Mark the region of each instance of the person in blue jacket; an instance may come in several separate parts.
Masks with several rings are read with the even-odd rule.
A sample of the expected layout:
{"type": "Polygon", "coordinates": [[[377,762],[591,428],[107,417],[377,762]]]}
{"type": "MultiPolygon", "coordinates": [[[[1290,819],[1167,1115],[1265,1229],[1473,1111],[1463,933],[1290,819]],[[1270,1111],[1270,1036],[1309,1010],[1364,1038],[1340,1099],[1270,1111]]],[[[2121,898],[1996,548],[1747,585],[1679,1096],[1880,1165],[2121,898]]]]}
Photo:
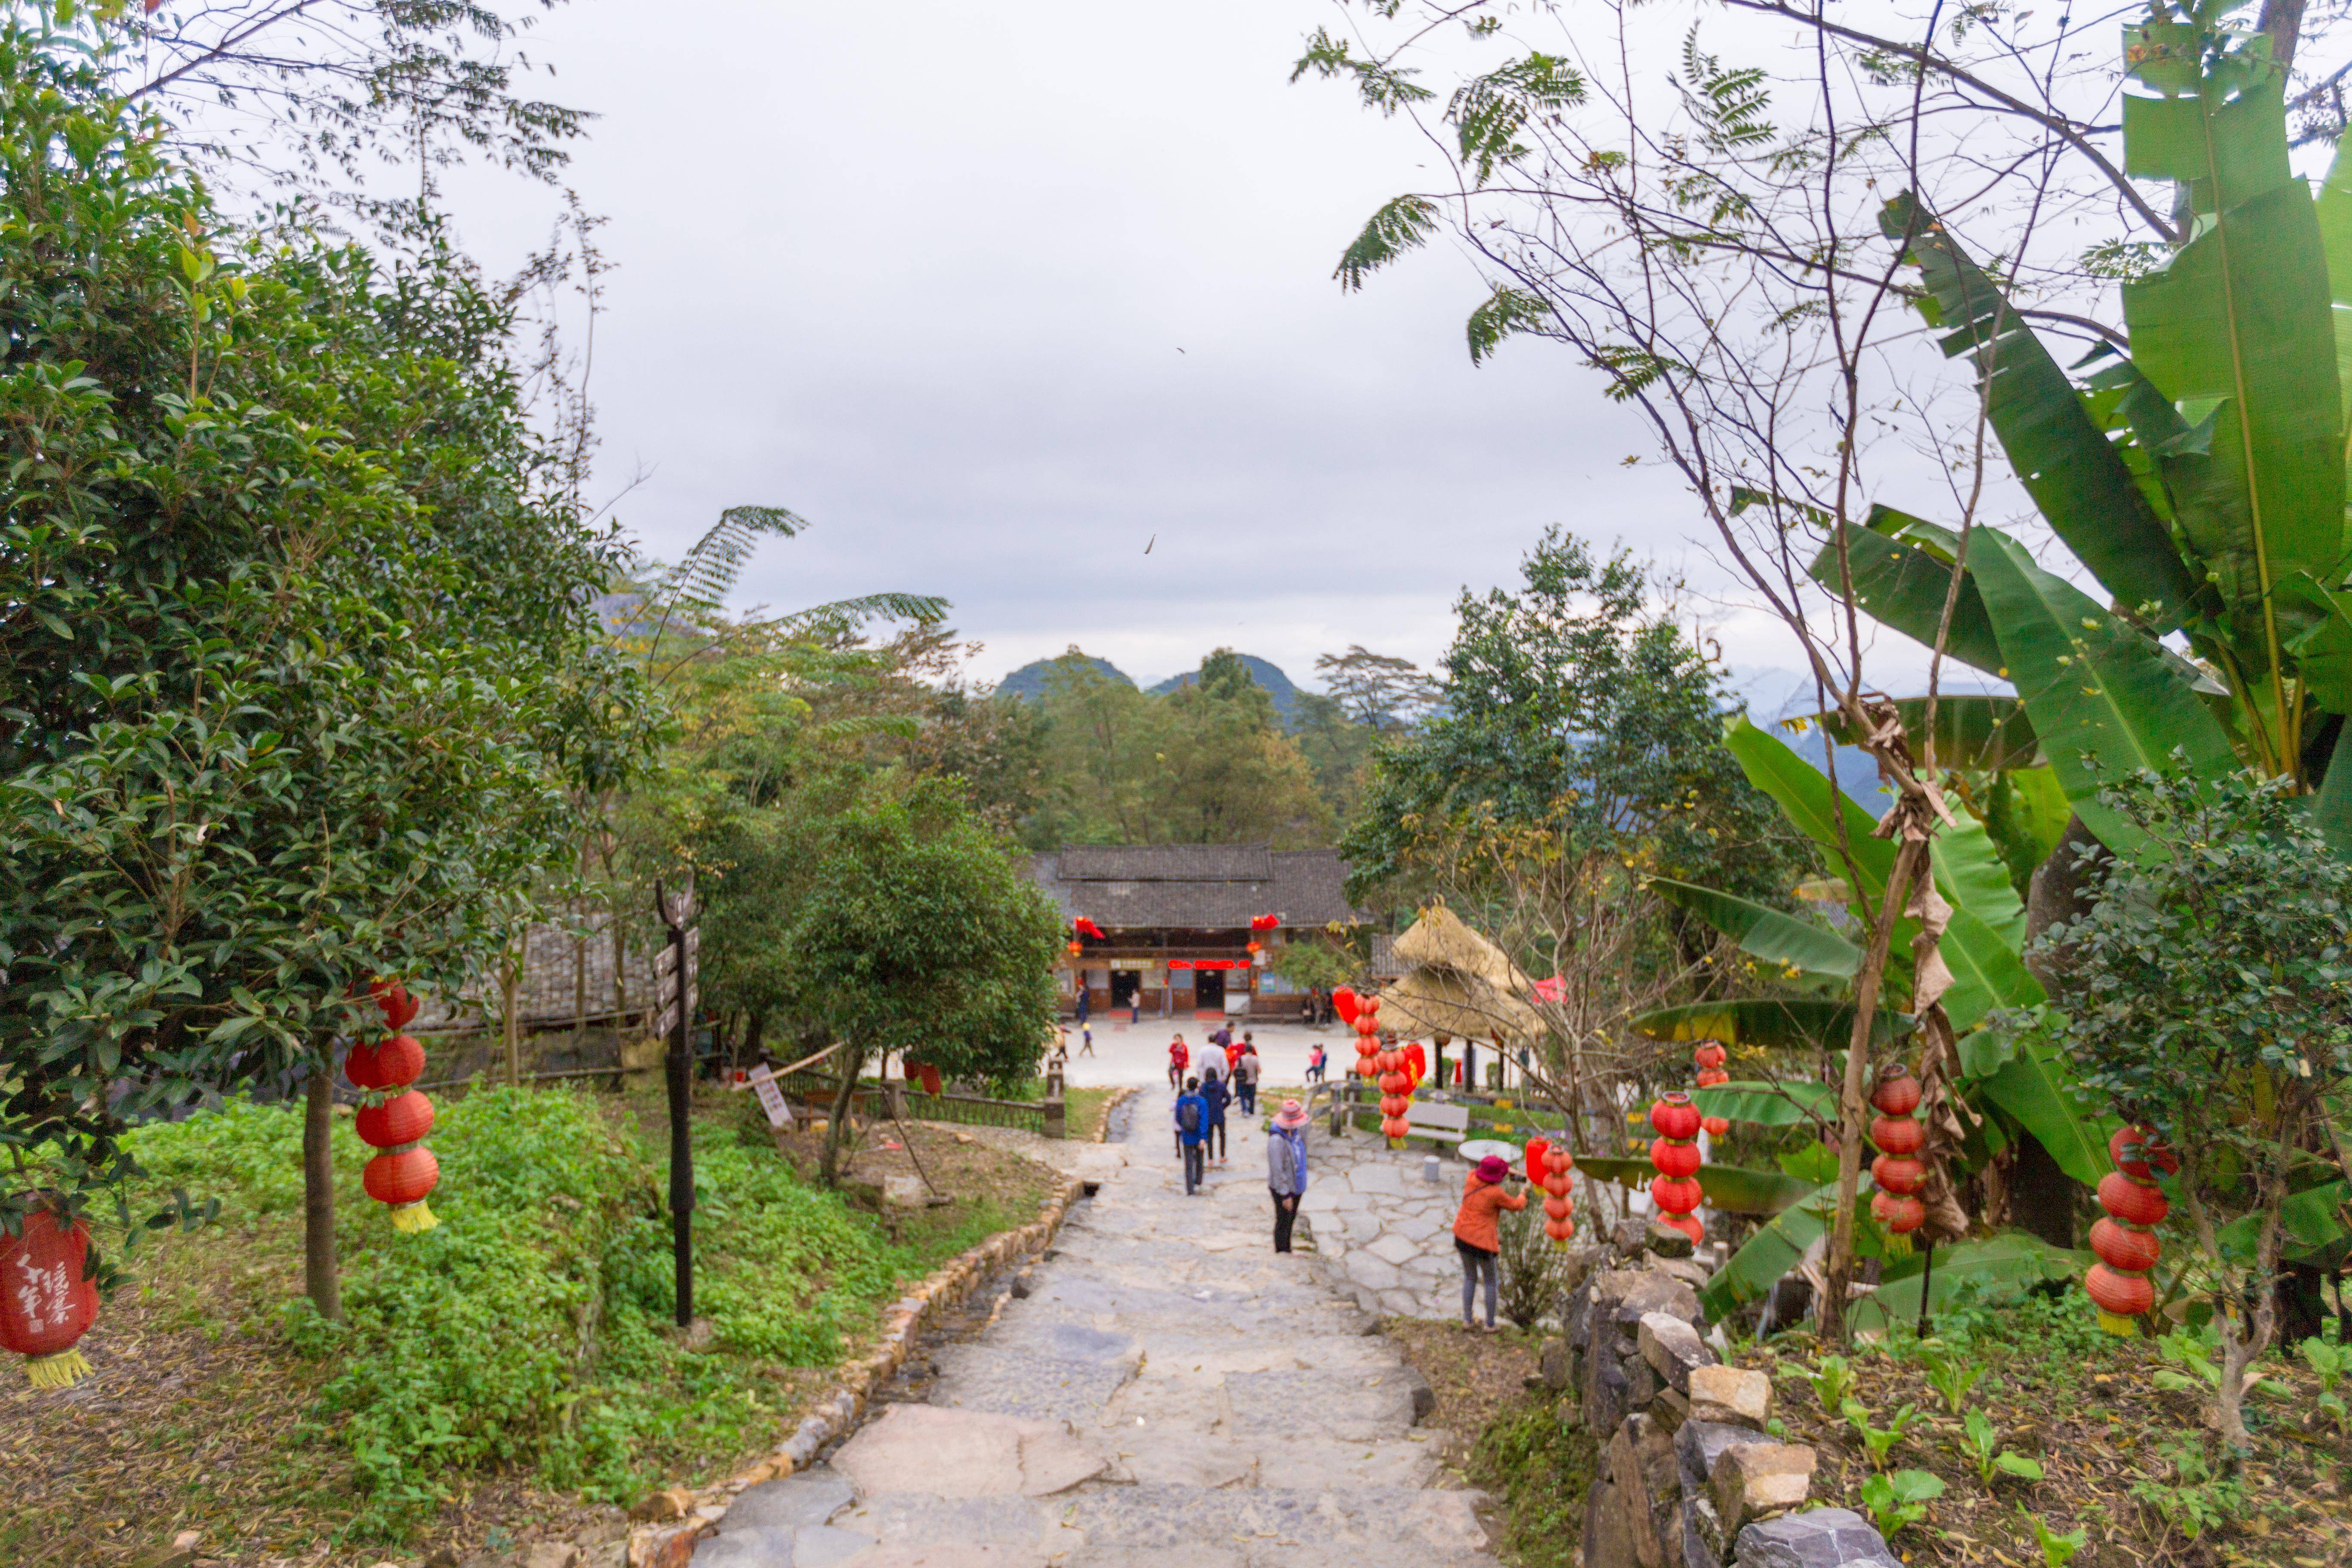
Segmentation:
{"type": "Polygon", "coordinates": [[[1226,1110],[1234,1099],[1226,1077],[1212,1077],[1204,1074],[1200,1093],[1208,1109],[1208,1120],[1203,1143],[1203,1160],[1208,1160],[1213,1148],[1213,1163],[1221,1168],[1227,1163],[1226,1110]]]}
{"type": "Polygon", "coordinates": [[[1200,1091],[1200,1079],[1193,1078],[1186,1079],[1184,1091],[1174,1103],[1173,1123],[1182,1165],[1186,1196],[1195,1194],[1201,1184],[1210,1113],[1208,1103],[1200,1091]]]}

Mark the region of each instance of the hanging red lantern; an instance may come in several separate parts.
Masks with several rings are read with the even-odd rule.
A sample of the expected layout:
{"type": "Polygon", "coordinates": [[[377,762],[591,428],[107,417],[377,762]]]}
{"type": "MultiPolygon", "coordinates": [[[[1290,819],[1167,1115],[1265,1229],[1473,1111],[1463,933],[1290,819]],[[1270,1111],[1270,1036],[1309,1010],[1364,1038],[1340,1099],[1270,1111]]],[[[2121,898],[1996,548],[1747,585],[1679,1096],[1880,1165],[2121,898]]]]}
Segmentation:
{"type": "Polygon", "coordinates": [[[1524,1178],[1531,1184],[1541,1186],[1549,1170],[1545,1157],[1549,1146],[1549,1141],[1542,1138],[1530,1138],[1526,1144],[1524,1151],[1524,1178]]]}
{"type": "Polygon", "coordinates": [[[1922,1162],[1907,1156],[1881,1155],[1873,1163],[1872,1174],[1874,1183],[1884,1191],[1900,1195],[1914,1194],[1924,1184],[1926,1170],[1922,1162]]]}
{"type": "Polygon", "coordinates": [[[1925,1204],[1915,1196],[1881,1192],[1872,1197],[1872,1213],[1891,1233],[1901,1235],[1917,1229],[1926,1220],[1925,1204]]]}
{"type": "Polygon", "coordinates": [[[1411,1081],[1411,1087],[1416,1089],[1420,1081],[1426,1078],[1428,1069],[1426,1054],[1421,1043],[1417,1041],[1410,1041],[1403,1049],[1404,1068],[1411,1081]]]}
{"type": "Polygon", "coordinates": [[[1359,1009],[1359,998],[1351,987],[1343,985],[1334,989],[1330,994],[1330,999],[1333,1009],[1341,1020],[1352,1026],[1357,1016],[1359,1009]]]}
{"type": "Polygon", "coordinates": [[[26,1213],[21,1232],[14,1237],[0,1232],[0,1348],[26,1357],[26,1371],[32,1384],[43,1388],[68,1387],[92,1371],[76,1346],[95,1321],[100,1303],[96,1281],[87,1277],[89,1231],[80,1219],[61,1226],[49,1209],[37,1208],[26,1213]]]}
{"type": "MultiPolygon", "coordinates": [[[[1546,1194],[1544,1205],[1546,1236],[1557,1246],[1563,1247],[1573,1234],[1573,1207],[1570,1196],[1572,1157],[1568,1150],[1546,1143],[1542,1157],[1544,1173],[1541,1184],[1546,1194]]],[[[1534,1152],[1531,1144],[1530,1162],[1532,1169],[1534,1152]]]]}
{"type": "Polygon", "coordinates": [[[1066,951],[1073,957],[1080,956],[1084,951],[1083,942],[1074,940],[1066,944],[1066,951]]]}
{"type": "Polygon", "coordinates": [[[1924,1201],[1913,1195],[1926,1180],[1926,1165],[1915,1157],[1925,1146],[1925,1126],[1912,1115],[1922,1100],[1922,1087],[1906,1065],[1896,1062],[1883,1067],[1870,1102],[1881,1113],[1873,1121],[1869,1136],[1883,1152],[1872,1165],[1873,1178],[1881,1190],[1873,1197],[1872,1213],[1891,1234],[1906,1235],[1924,1225],[1927,1215],[1924,1201]]]}
{"type": "MultiPolygon", "coordinates": [[[[1729,1075],[1724,1068],[1727,1055],[1723,1046],[1714,1041],[1705,1041],[1695,1049],[1693,1059],[1696,1069],[1696,1083],[1698,1088],[1710,1088],[1729,1081],[1729,1075]]],[[[1702,1127],[1711,1137],[1719,1137],[1729,1131],[1729,1120],[1717,1114],[1703,1116],[1702,1127]]]]}
{"type": "Polygon", "coordinates": [[[1906,1066],[1898,1062],[1890,1064],[1882,1069],[1878,1085],[1871,1098],[1874,1107],[1889,1117],[1908,1117],[1917,1109],[1922,1098],[1921,1085],[1906,1066]]]}
{"type": "Polygon", "coordinates": [[[1726,1067],[1727,1053],[1724,1046],[1713,1040],[1700,1042],[1694,1053],[1694,1064],[1704,1071],[1718,1070],[1726,1067]]]}
{"type": "MultiPolygon", "coordinates": [[[[392,1224],[397,1232],[415,1233],[434,1227],[438,1222],[424,1201],[437,1181],[437,1159],[417,1144],[431,1131],[436,1113],[427,1095],[406,1088],[422,1073],[425,1057],[421,1044],[407,1035],[396,1034],[374,1044],[354,1044],[346,1054],[344,1073],[355,1086],[372,1092],[406,1090],[362,1106],[354,1117],[354,1130],[365,1143],[386,1152],[371,1160],[363,1172],[363,1185],[371,1196],[390,1205],[392,1224]]],[[[390,1027],[396,1029],[414,1017],[418,1005],[397,981],[377,981],[370,987],[390,1027]]]]}
{"type": "Polygon", "coordinates": [[[1651,1197],[1660,1214],[1659,1223],[1683,1231],[1696,1243],[1705,1240],[1704,1226],[1693,1216],[1704,1195],[1695,1174],[1702,1161],[1694,1140],[1703,1126],[1703,1118],[1685,1092],[1668,1091],[1649,1109],[1649,1121],[1660,1136],[1651,1144],[1651,1161],[1659,1173],[1650,1185],[1651,1197]]]}
{"type": "Polygon", "coordinates": [[[1870,1131],[1870,1140],[1885,1153],[1903,1156],[1915,1155],[1924,1148],[1924,1127],[1914,1117],[1882,1116],[1874,1119],[1870,1131]]]}
{"type": "Polygon", "coordinates": [[[2084,1288],[2098,1310],[2101,1328],[2121,1337],[2137,1332],[2137,1318],[2155,1310],[2155,1290],[2148,1274],[2161,1257],[2160,1240],[2151,1229],[2168,1215],[2168,1201],[2156,1184],[2154,1171],[2178,1172],[2179,1158],[2158,1142],[2153,1129],[2129,1125],[2114,1135],[2108,1147],[2118,1169],[2101,1178],[2096,1194],[2107,1215],[2095,1224],[2089,1240],[2100,1261],[2085,1273],[2084,1288]]]}

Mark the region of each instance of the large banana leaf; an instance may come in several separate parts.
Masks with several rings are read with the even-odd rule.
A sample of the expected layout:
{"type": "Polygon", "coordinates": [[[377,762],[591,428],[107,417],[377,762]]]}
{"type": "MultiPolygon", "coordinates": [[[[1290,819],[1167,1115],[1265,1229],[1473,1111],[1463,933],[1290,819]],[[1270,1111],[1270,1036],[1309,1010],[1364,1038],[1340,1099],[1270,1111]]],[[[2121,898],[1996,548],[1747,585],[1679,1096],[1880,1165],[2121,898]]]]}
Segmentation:
{"type": "Polygon", "coordinates": [[[2287,644],[2298,676],[2314,703],[2325,711],[2352,715],[2352,595],[2331,590],[2307,574],[2300,572],[2281,585],[2280,601],[2294,619],[2305,622],[2287,644]]]}
{"type": "MultiPolygon", "coordinates": [[[[1815,1184],[1781,1173],[1731,1165],[1702,1165],[1697,1174],[1706,1205],[1724,1212],[1759,1216],[1775,1215],[1813,1194],[1815,1184]]],[[[1644,1190],[1657,1173],[1646,1157],[1578,1157],[1575,1169],[1595,1179],[1612,1182],[1629,1190],[1644,1190]]]]}
{"type": "Polygon", "coordinates": [[[1759,1125],[1781,1126],[1837,1121],[1839,1093],[1827,1086],[1806,1080],[1777,1080],[1771,1083],[1736,1081],[1694,1089],[1693,1100],[1703,1113],[1759,1125]]]}
{"type": "MultiPolygon", "coordinates": [[[[1682,1005],[1651,1011],[1632,1019],[1633,1027],[1650,1038],[1672,1041],[1715,1039],[1727,1044],[1842,1049],[1851,1042],[1855,1010],[1849,1002],[1812,997],[1780,997],[1729,1000],[1682,1005]]],[[[1874,1016],[1874,1041],[1884,1046],[1909,1030],[1909,1018],[1881,1007],[1874,1016]]]]}
{"type": "Polygon", "coordinates": [[[2113,1168],[2106,1144],[2117,1123],[2103,1120],[2086,1109],[2074,1090],[2072,1076],[2043,1045],[2030,1040],[2020,1042],[2009,1059],[1977,1085],[1985,1099],[2012,1117],[2040,1142],[2067,1176],[2092,1187],[2113,1168]]]}
{"type": "Polygon", "coordinates": [[[2167,767],[2174,749],[2186,751],[2191,768],[2202,777],[2218,777],[2237,766],[2228,737],[2179,671],[2165,659],[2156,642],[2062,580],[2042,570],[2017,542],[1987,528],[1972,551],[1974,574],[1994,618],[2010,670],[2052,764],[2076,812],[2108,847],[2126,854],[2137,849],[2143,837],[2121,815],[2098,803],[2097,789],[2140,768],[2167,767]],[[2084,761],[2087,754],[2100,764],[2095,773],[2084,761]]]}
{"type": "MultiPolygon", "coordinates": [[[[2347,1231],[2342,1217],[2347,1205],[2352,1205],[2352,1185],[2339,1180],[2318,1184],[2289,1196],[2282,1205],[2282,1256],[2288,1261],[2333,1269],[2342,1267],[2352,1249],[2352,1234],[2347,1231]]],[[[2224,1252],[2250,1258],[2256,1252],[2262,1221],[2261,1215],[2246,1215],[2218,1230],[2216,1238],[2224,1252]]]]}
{"type": "MultiPolygon", "coordinates": [[[[1941,619],[1951,572],[1948,556],[1940,555],[1923,542],[1847,526],[1843,530],[1856,605],[1875,620],[1923,644],[1932,646],[1941,619]]],[[[1971,579],[1964,579],[1945,647],[1948,657],[1988,673],[1998,674],[2002,661],[1992,623],[1971,579]]],[[[1834,594],[1843,594],[1844,586],[1833,539],[1809,565],[1809,575],[1834,594]]]]}
{"type": "MultiPolygon", "coordinates": [[[[1950,331],[1943,343],[1948,355],[1969,352],[1985,390],[1985,411],[2018,477],[2053,531],[2118,600],[2141,611],[2160,630],[2179,626],[2196,587],[2166,528],[2121,456],[2089,416],[2071,381],[1984,272],[1954,243],[1951,234],[1906,192],[1888,203],[1880,216],[1883,231],[1906,242],[1934,303],[1933,321],[1950,331]]],[[[2001,610],[1987,599],[1996,628],[2001,610]]],[[[1975,568],[1977,544],[1972,540],[1969,565],[1975,568]]]]}
{"type": "Polygon", "coordinates": [[[1806,1251],[1827,1229],[1826,1215],[1836,1208],[1837,1184],[1824,1184],[1762,1226],[1712,1277],[1699,1293],[1700,1304],[1710,1319],[1721,1320],[1739,1307],[1762,1299],[1779,1279],[1801,1262],[1806,1251]]]}
{"type": "Polygon", "coordinates": [[[1954,1029],[1967,1030],[1998,1009],[2031,1006],[2047,999],[2042,987],[2022,963],[2020,946],[2005,932],[1996,931],[1966,908],[1956,908],[1939,945],[1940,953],[1954,974],[1954,984],[1941,999],[1954,1029]]]}
{"type": "MultiPolygon", "coordinates": [[[[2025,1232],[2004,1231],[1984,1241],[1964,1242],[1938,1247],[1934,1252],[1930,1313],[1961,1303],[2000,1305],[2020,1300],[2034,1285],[2078,1278],[2095,1260],[2090,1253],[2058,1248],[2025,1232]]],[[[1916,1250],[1911,1257],[1885,1264],[1878,1289],[1855,1303],[1849,1322],[1858,1331],[1882,1331],[1892,1326],[1910,1327],[1917,1321],[1926,1258],[1916,1250]]]]}
{"type": "Polygon", "coordinates": [[[2063,835],[2072,808],[2053,770],[2046,766],[2020,769],[1998,776],[1986,800],[1986,827],[2004,860],[2011,868],[2014,888],[2017,867],[2037,867],[2053,851],[2063,835]]]}
{"type": "MultiPolygon", "coordinates": [[[[2327,270],[2339,390],[2352,386],[2352,149],[2340,144],[2315,205],[2327,270]]],[[[2347,461],[2352,461],[2352,447],[2347,447],[2347,461]]]]}
{"type": "Polygon", "coordinates": [[[2185,184],[2204,222],[2163,269],[2122,288],[2135,364],[2176,405],[2221,400],[2208,453],[2179,459],[2187,475],[2172,481],[2177,521],[2245,634],[2261,619],[2276,587],[2297,571],[2323,575],[2338,562],[2345,531],[2343,423],[2326,256],[2309,190],[2289,166],[2280,72],[2227,94],[2211,79],[2175,97],[2126,96],[2124,111],[2126,173],[2185,184]]]}
{"type": "Polygon", "coordinates": [[[1763,961],[1811,974],[1850,980],[1859,969],[1862,952],[1834,933],[1765,906],[1717,890],[1664,878],[1651,878],[1645,885],[1671,901],[1689,910],[1735,941],[1742,951],[1763,961]]]}
{"type": "Polygon", "coordinates": [[[2312,806],[2314,818],[2339,858],[2352,858],[2352,745],[2347,745],[2345,733],[2339,733],[2336,748],[2329,761],[2327,772],[2312,806]]]}
{"type": "Polygon", "coordinates": [[[2004,939],[2012,949],[2022,950],[2026,913],[2005,866],[1984,825],[1969,814],[1955,811],[1956,824],[1937,833],[1930,841],[1931,860],[1939,892],[1958,909],[1967,911],[2004,939]]]}
{"type": "Polygon", "coordinates": [[[1726,743],[1751,782],[1777,803],[1790,821],[1823,848],[1832,871],[1842,870],[1841,845],[1852,853],[1864,882],[1863,900],[1852,906],[1864,919],[1874,910],[1894,866],[1896,852],[1890,841],[1871,837],[1876,821],[1820,770],[1812,766],[1778,739],[1748,721],[1743,714],[1726,722],[1726,743]]]}
{"type": "MultiPolygon", "coordinates": [[[[1957,694],[1938,697],[1934,728],[1935,757],[1939,768],[1990,772],[2021,769],[2037,764],[2040,746],[2023,706],[2014,696],[1957,694]]],[[[1913,756],[1924,763],[1927,755],[1926,698],[1909,698],[1896,701],[1913,756]]],[[[1839,744],[1858,745],[1861,738],[1841,712],[1817,714],[1816,721],[1839,744]]]]}

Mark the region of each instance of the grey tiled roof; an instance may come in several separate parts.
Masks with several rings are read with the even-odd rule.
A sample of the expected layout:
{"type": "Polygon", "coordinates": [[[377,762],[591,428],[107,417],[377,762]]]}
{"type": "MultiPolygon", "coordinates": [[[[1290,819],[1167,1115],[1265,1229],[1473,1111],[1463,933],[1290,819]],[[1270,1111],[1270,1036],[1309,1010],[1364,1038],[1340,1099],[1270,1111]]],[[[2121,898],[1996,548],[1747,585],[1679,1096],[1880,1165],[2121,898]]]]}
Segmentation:
{"type": "Polygon", "coordinates": [[[1075,847],[1034,857],[1031,875],[1069,917],[1084,915],[1108,930],[1158,927],[1245,931],[1254,916],[1272,912],[1286,928],[1318,928],[1334,921],[1351,924],[1366,918],[1348,906],[1342,890],[1347,868],[1332,849],[1272,852],[1264,845],[1218,846],[1173,845],[1126,847],[1075,847]]]}

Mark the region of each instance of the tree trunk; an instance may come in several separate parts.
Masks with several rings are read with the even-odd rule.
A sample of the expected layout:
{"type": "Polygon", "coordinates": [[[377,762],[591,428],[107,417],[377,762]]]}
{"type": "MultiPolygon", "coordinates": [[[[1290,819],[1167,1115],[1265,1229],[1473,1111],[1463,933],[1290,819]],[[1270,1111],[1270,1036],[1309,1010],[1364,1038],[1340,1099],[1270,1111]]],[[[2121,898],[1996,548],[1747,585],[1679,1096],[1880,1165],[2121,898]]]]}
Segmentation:
{"type": "MultiPolygon", "coordinates": [[[[2058,845],[2032,875],[2026,910],[2026,964],[2054,1000],[2068,991],[2068,971],[2063,962],[2050,954],[2032,955],[2032,947],[2053,925],[2075,921],[2089,910],[2088,883],[2110,856],[2078,816],[2071,816],[2058,845]]],[[[2011,1221],[2053,1245],[2072,1249],[2076,1244],[2076,1217],[2085,1189],[2059,1168],[2045,1149],[2029,1136],[2022,1140],[2007,1178],[2011,1221]]]]}
{"type": "Polygon", "coordinates": [[[843,1077],[835,1099],[821,1160],[820,1180],[828,1188],[838,1186],[838,1156],[843,1136],[862,1065],[862,1052],[854,1057],[845,1051],[835,1059],[843,1077]]]}
{"type": "Polygon", "coordinates": [[[2292,69],[2307,0],[2264,0],[2256,25],[2257,31],[2268,37],[2272,45],[2272,56],[2283,72],[2292,69]]]}
{"type": "Polygon", "coordinates": [[[1819,1315],[1820,1332],[1826,1343],[1843,1343],[1843,1318],[1853,1264],[1854,1209],[1858,1197],[1865,1121],[1869,1110],[1867,1095],[1875,1016],[1895,922],[1910,899],[1912,882],[1927,847],[1923,839],[1904,839],[1884,890],[1870,945],[1855,981],[1855,1021],[1850,1042],[1841,1098],[1838,1200],[1819,1315]]]}
{"type": "Polygon", "coordinates": [[[323,1063],[314,1065],[306,1087],[303,1147],[306,1292],[319,1314],[329,1321],[342,1321],[336,1249],[331,1132],[333,1105],[331,1054],[323,1063]]]}
{"type": "Polygon", "coordinates": [[[520,1026],[519,1001],[524,959],[527,954],[528,933],[527,929],[517,949],[509,949],[501,973],[502,1019],[507,1084],[517,1087],[520,1080],[520,1026]]]}
{"type": "Polygon", "coordinates": [[[2076,1224],[2080,1194],[2086,1189],[2065,1174],[2038,1141],[2027,1134],[2016,1144],[2016,1156],[2008,1173],[2007,1195],[2010,1223],[2032,1234],[2057,1247],[2071,1249],[2078,1246],[2076,1224]]]}

